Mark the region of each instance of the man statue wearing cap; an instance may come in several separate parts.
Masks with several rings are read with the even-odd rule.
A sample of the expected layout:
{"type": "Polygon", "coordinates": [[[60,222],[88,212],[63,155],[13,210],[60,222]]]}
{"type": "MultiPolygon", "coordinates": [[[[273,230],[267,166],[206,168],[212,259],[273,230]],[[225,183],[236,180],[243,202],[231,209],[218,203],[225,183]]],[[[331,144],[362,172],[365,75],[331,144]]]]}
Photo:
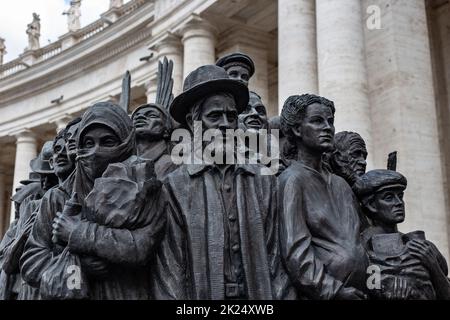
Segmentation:
{"type": "Polygon", "coordinates": [[[352,187],[360,200],[364,211],[371,222],[372,226],[365,230],[362,235],[363,241],[368,251],[371,265],[380,271],[381,286],[372,286],[371,295],[376,299],[450,299],[450,282],[447,277],[448,269],[446,261],[435,245],[426,239],[423,231],[417,231],[405,234],[399,232],[397,228],[398,224],[403,222],[405,218],[405,206],[403,195],[407,185],[407,180],[402,174],[391,170],[372,170],[360,177],[352,187]]]}
{"type": "Polygon", "coordinates": [[[241,53],[231,53],[219,59],[216,63],[216,65],[225,69],[231,79],[239,81],[248,87],[250,78],[252,77],[255,71],[255,66],[253,61],[248,55],[241,53]]]}
{"type": "Polygon", "coordinates": [[[39,291],[27,284],[20,275],[19,261],[24,249],[25,244],[33,227],[37,211],[41,202],[41,199],[44,193],[54,186],[57,180],[53,170],[50,165],[50,159],[52,155],[52,142],[48,141],[44,145],[39,156],[30,162],[31,169],[41,177],[41,189],[37,192],[31,194],[21,202],[19,210],[19,215],[17,223],[17,227],[14,239],[5,250],[2,267],[6,274],[11,275],[16,275],[15,287],[13,291],[17,296],[17,300],[26,300],[37,299],[39,296],[39,291]]]}
{"type": "Polygon", "coordinates": [[[175,170],[177,166],[173,162],[170,156],[170,141],[171,135],[174,125],[171,117],[168,111],[162,106],[152,102],[151,104],[141,105],[133,112],[132,117],[133,122],[136,132],[136,139],[137,155],[144,160],[150,160],[154,161],[155,171],[158,179],[162,180],[166,175],[175,170]]]}
{"type": "MultiPolygon", "coordinates": [[[[164,186],[168,201],[167,210],[167,232],[157,253],[157,261],[153,274],[154,298],[159,299],[275,299],[283,287],[278,283],[280,268],[277,247],[278,231],[276,213],[276,176],[261,176],[259,165],[222,164],[216,161],[211,163],[184,164],[166,177],[164,186]]],[[[185,79],[183,93],[175,98],[170,108],[171,117],[194,133],[194,122],[200,123],[204,132],[208,129],[217,129],[220,135],[215,137],[221,142],[229,142],[224,136],[226,130],[238,128],[238,116],[248,105],[249,95],[247,87],[243,84],[230,78],[224,69],[213,65],[199,67],[185,79]]]]}

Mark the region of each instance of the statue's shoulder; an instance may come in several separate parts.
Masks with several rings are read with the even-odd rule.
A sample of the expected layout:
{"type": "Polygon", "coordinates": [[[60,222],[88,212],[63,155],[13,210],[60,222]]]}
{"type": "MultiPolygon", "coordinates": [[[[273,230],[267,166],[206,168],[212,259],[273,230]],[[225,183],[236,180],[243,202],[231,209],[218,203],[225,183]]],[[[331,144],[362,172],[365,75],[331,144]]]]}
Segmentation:
{"type": "Polygon", "coordinates": [[[285,183],[289,181],[298,180],[302,180],[310,176],[311,174],[309,170],[304,166],[300,163],[296,161],[292,161],[288,167],[280,174],[278,180],[279,178],[280,183],[285,183]]]}
{"type": "Polygon", "coordinates": [[[176,185],[176,184],[182,182],[180,181],[185,181],[189,179],[189,175],[187,165],[184,164],[179,166],[171,172],[167,174],[163,181],[165,184],[169,184],[176,185]]]}
{"type": "Polygon", "coordinates": [[[351,187],[345,179],[333,173],[330,173],[330,178],[333,184],[341,187],[347,191],[352,192],[353,192],[351,187]]]}

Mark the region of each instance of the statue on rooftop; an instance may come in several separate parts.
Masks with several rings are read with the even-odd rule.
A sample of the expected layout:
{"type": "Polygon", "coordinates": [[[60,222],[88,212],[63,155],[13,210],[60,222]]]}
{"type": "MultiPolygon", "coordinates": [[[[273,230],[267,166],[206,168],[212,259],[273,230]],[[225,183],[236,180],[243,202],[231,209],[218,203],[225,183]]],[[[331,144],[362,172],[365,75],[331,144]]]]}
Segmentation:
{"type": "Polygon", "coordinates": [[[121,7],[123,4],[123,0],[110,0],[110,4],[109,8],[111,9],[121,7]]]}
{"type": "Polygon", "coordinates": [[[74,0],[70,2],[70,7],[68,11],[64,12],[63,11],[63,15],[67,15],[68,20],[68,28],[69,32],[74,32],[78,31],[81,27],[80,19],[81,15],[81,9],[80,11],[81,4],[81,0],[74,0]]]}
{"type": "Polygon", "coordinates": [[[28,36],[28,46],[26,50],[36,50],[40,48],[40,41],[39,43],[40,37],[41,26],[40,21],[40,17],[37,13],[33,13],[33,21],[29,24],[28,24],[26,32],[28,36]]]}
{"type": "Polygon", "coordinates": [[[4,56],[7,52],[6,51],[5,41],[4,39],[0,37],[0,67],[3,63],[4,56]]]}

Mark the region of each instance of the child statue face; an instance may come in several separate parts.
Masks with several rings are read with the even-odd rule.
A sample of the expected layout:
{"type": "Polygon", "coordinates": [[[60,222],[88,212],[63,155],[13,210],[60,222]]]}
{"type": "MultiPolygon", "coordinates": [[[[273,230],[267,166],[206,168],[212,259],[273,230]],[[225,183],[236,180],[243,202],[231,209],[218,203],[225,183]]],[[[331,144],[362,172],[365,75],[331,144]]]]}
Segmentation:
{"type": "Polygon", "coordinates": [[[238,81],[242,83],[247,86],[249,85],[250,76],[249,71],[248,69],[242,66],[232,66],[226,68],[227,72],[231,79],[238,81]]]}
{"type": "Polygon", "coordinates": [[[397,224],[403,222],[405,218],[405,204],[403,198],[404,193],[404,189],[400,187],[394,187],[379,191],[375,194],[373,199],[369,205],[372,212],[373,210],[373,219],[384,223],[389,225],[393,224],[397,224]]]}

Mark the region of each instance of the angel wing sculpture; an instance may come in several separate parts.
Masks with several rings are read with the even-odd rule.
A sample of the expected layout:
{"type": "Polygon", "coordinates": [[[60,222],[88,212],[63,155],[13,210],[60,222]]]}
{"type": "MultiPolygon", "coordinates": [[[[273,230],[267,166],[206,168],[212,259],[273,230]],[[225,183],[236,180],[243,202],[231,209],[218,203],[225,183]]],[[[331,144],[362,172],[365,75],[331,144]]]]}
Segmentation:
{"type": "Polygon", "coordinates": [[[131,93],[131,75],[129,71],[126,71],[122,81],[122,91],[119,105],[128,113],[129,113],[129,109],[131,93]]]}
{"type": "Polygon", "coordinates": [[[173,90],[173,80],[172,76],[173,72],[173,61],[166,58],[168,57],[164,57],[163,61],[159,61],[158,67],[157,82],[157,86],[156,103],[161,105],[168,109],[174,98],[172,90],[173,90]]]}
{"type": "Polygon", "coordinates": [[[387,165],[387,169],[389,170],[396,171],[397,163],[397,151],[393,151],[395,152],[391,152],[388,156],[387,165]]]}

